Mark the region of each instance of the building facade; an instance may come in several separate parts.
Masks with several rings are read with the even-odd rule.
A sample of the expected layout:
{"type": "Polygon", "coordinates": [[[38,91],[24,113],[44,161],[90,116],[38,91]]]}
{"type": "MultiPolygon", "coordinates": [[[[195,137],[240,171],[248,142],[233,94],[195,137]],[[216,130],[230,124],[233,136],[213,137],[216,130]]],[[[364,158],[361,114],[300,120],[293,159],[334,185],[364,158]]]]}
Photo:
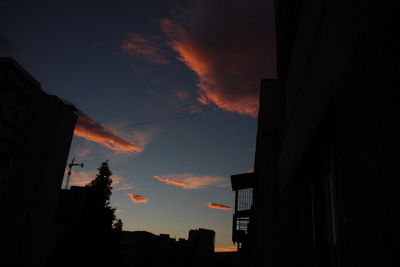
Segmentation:
{"type": "Polygon", "coordinates": [[[73,107],[65,104],[55,96],[49,95],[41,90],[41,85],[12,58],[0,58],[0,182],[0,232],[1,240],[0,260],[3,266],[44,266],[51,252],[54,240],[54,224],[59,192],[63,177],[76,120],[73,107]]]}
{"type": "Polygon", "coordinates": [[[260,106],[254,172],[256,179],[254,198],[256,229],[255,254],[260,266],[400,266],[398,253],[400,246],[399,228],[400,222],[395,213],[400,203],[399,181],[397,173],[397,163],[400,159],[399,155],[400,95],[400,44],[396,28],[398,21],[395,5],[388,1],[301,1],[275,0],[278,67],[277,79],[263,80],[261,86],[260,106]]]}

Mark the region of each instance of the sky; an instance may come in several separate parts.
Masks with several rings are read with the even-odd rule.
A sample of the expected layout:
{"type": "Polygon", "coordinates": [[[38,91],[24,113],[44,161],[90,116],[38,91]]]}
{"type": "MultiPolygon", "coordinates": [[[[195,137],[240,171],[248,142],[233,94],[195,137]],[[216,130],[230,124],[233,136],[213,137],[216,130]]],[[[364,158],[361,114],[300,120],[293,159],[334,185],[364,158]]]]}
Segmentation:
{"type": "Polygon", "coordinates": [[[85,167],[74,167],[69,185],[84,185],[93,179],[101,162],[109,159],[113,182],[111,205],[117,209],[117,217],[122,219],[125,231],[148,231],[156,234],[165,233],[177,238],[188,238],[188,230],[200,228],[213,229],[216,233],[216,248],[220,251],[233,249],[231,238],[234,195],[230,186],[230,175],[248,172],[253,170],[257,124],[259,80],[276,76],[275,44],[272,1],[218,0],[185,1],[181,0],[91,1],[42,1],[0,0],[0,56],[12,56],[41,83],[44,92],[60,97],[65,103],[72,104],[77,108],[78,119],[69,155],[69,163],[73,157],[85,167]]]}

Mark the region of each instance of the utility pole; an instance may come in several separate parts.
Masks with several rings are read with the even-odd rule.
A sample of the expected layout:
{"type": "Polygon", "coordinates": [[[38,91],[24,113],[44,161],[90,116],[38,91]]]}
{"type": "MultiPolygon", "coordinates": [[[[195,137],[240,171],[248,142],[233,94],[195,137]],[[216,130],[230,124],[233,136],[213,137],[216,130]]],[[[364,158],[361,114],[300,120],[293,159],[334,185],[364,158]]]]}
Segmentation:
{"type": "Polygon", "coordinates": [[[71,173],[71,170],[73,166],[80,166],[82,169],[84,166],[84,164],[83,163],[77,164],[79,163],[74,163],[75,159],[74,157],[71,162],[71,163],[68,164],[69,169],[67,175],[67,179],[65,189],[68,189],[71,173]]]}

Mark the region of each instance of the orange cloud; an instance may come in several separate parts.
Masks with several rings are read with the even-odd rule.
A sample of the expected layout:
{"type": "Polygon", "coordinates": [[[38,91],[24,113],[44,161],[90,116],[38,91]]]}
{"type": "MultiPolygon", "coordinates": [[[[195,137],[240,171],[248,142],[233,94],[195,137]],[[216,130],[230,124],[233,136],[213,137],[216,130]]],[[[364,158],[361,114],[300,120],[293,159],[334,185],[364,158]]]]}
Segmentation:
{"type": "Polygon", "coordinates": [[[146,132],[142,131],[134,130],[135,131],[128,130],[130,124],[127,120],[123,122],[114,123],[107,125],[107,126],[112,129],[115,134],[120,137],[124,139],[129,140],[137,146],[143,149],[151,140],[156,133],[156,129],[146,129],[146,132]]]}
{"type": "Polygon", "coordinates": [[[179,54],[179,59],[198,75],[198,91],[199,95],[197,99],[200,103],[208,105],[216,105],[223,110],[256,117],[258,110],[258,90],[261,79],[275,77],[275,50],[272,5],[265,1],[221,1],[202,0],[204,1],[195,1],[191,7],[179,10],[172,18],[165,18],[161,20],[161,28],[168,37],[170,47],[179,54]]]}
{"type": "Polygon", "coordinates": [[[148,202],[148,198],[138,195],[130,194],[132,193],[127,193],[128,197],[129,196],[131,201],[137,203],[146,203],[148,202]]]}
{"type": "Polygon", "coordinates": [[[122,152],[140,152],[144,149],[129,141],[117,136],[111,128],[108,128],[96,122],[84,114],[80,113],[78,118],[74,133],[75,135],[100,144],[112,150],[122,152]]]}
{"type": "Polygon", "coordinates": [[[237,251],[237,247],[235,246],[229,246],[225,247],[217,247],[215,248],[215,252],[233,252],[237,251]]]}
{"type": "Polygon", "coordinates": [[[186,183],[179,181],[167,178],[163,178],[159,176],[153,176],[153,178],[154,178],[165,183],[170,184],[176,185],[184,188],[187,188],[188,185],[186,183]]]}
{"type": "Polygon", "coordinates": [[[150,38],[146,38],[141,35],[137,33],[133,33],[128,35],[123,41],[121,46],[122,50],[131,55],[139,57],[151,63],[160,64],[168,64],[169,62],[163,53],[159,42],[160,38],[159,36],[151,36],[150,38]]]}
{"type": "Polygon", "coordinates": [[[216,209],[227,210],[232,210],[232,208],[228,206],[220,204],[214,203],[206,203],[206,205],[210,208],[216,209]]]}
{"type": "Polygon", "coordinates": [[[218,186],[222,184],[225,180],[224,178],[215,176],[196,176],[192,174],[188,173],[184,173],[186,174],[173,174],[165,176],[154,176],[152,177],[156,179],[167,184],[170,184],[175,185],[181,187],[185,189],[201,189],[212,186],[218,186]]]}

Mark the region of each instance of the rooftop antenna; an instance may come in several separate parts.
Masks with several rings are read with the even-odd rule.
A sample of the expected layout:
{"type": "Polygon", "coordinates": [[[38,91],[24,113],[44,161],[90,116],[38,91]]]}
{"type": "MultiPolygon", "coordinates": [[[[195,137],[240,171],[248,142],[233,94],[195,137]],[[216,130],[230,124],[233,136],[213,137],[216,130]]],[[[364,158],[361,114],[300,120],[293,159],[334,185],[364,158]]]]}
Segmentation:
{"type": "Polygon", "coordinates": [[[68,189],[69,185],[70,178],[71,174],[71,170],[73,166],[80,166],[82,169],[84,166],[84,164],[82,163],[74,163],[75,159],[74,157],[71,162],[71,163],[68,164],[69,169],[67,175],[67,179],[65,189],[68,189]]]}

